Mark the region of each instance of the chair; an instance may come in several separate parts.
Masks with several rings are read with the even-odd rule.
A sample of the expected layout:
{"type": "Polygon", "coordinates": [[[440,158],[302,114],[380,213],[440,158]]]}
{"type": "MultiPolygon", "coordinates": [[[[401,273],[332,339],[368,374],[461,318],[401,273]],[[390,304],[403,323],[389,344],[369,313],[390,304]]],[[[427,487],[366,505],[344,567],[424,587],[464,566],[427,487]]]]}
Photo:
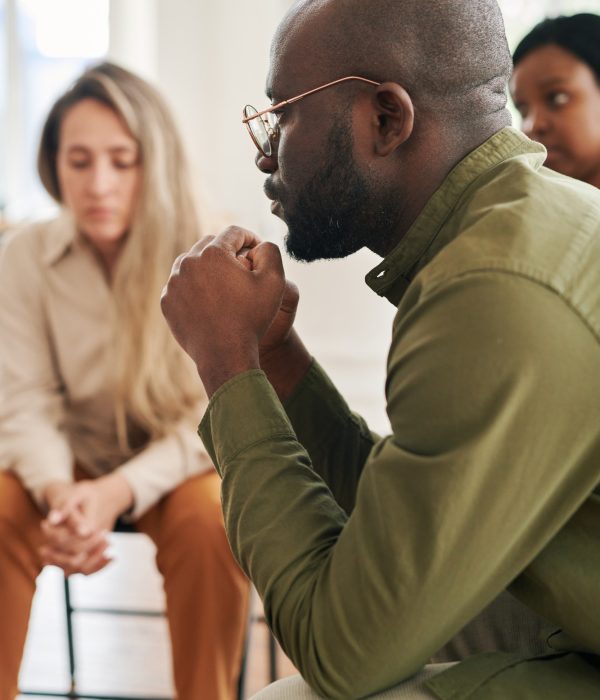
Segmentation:
{"type": "MultiPolygon", "coordinates": [[[[79,613],[90,613],[117,616],[164,617],[164,611],[120,609],[103,607],[81,607],[73,605],[71,586],[69,577],[64,576],[65,618],[67,637],[70,687],[68,691],[48,691],[20,690],[20,695],[26,697],[52,697],[69,698],[75,700],[82,698],[89,700],[150,700],[145,696],[137,695],[97,694],[86,692],[79,693],[77,686],[77,657],[73,626],[73,615],[79,613]]],[[[256,622],[266,622],[263,615],[254,615],[250,609],[247,629],[238,681],[237,696],[238,700],[243,700],[245,696],[246,669],[252,626],[256,622]]],[[[270,633],[269,638],[269,677],[271,682],[277,679],[277,653],[275,640],[270,633]]],[[[134,527],[129,524],[118,520],[113,532],[120,533],[133,533],[138,534],[134,527]]],[[[151,700],[174,700],[170,697],[153,696],[151,700]]]]}

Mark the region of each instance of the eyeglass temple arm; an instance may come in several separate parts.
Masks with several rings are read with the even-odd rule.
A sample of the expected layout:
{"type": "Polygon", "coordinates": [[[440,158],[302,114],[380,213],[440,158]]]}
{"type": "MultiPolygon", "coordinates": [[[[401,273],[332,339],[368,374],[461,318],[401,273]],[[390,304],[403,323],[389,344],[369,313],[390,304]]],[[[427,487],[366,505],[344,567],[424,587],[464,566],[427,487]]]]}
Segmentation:
{"type": "Polygon", "coordinates": [[[291,104],[309,95],[325,89],[336,84],[351,80],[358,80],[378,87],[382,83],[358,76],[348,76],[343,78],[337,79],[326,84],[310,90],[287,100],[284,100],[261,111],[249,117],[245,117],[242,119],[242,123],[246,123],[267,113],[275,111],[289,104],[291,104]]]}

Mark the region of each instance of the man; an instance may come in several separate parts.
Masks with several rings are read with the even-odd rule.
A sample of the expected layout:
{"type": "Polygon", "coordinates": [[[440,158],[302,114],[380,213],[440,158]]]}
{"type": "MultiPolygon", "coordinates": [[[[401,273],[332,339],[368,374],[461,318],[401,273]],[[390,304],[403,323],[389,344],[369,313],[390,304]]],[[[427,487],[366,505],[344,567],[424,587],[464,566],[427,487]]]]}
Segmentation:
{"type": "Polygon", "coordinates": [[[274,36],[267,93],[276,105],[267,130],[251,107],[246,112],[273,209],[287,224],[286,250],[301,260],[342,257],[366,246],[384,259],[367,277],[368,286],[397,306],[385,394],[393,434],[381,440],[350,410],[292,329],[297,293],[285,279],[277,247],[238,227],[201,243],[176,263],[161,304],[174,334],[195,362],[211,400],[199,431],[222,476],[223,507],[232,550],[260,592],[271,627],[311,688],[327,698],[360,698],[395,685],[416,674],[441,647],[507,588],[555,630],[543,654],[498,652],[474,656],[422,682],[414,697],[463,698],[600,698],[600,612],[598,588],[600,566],[600,195],[593,189],[542,168],[544,149],[510,128],[505,96],[511,61],[496,0],[303,0],[290,11],[274,36]]]}

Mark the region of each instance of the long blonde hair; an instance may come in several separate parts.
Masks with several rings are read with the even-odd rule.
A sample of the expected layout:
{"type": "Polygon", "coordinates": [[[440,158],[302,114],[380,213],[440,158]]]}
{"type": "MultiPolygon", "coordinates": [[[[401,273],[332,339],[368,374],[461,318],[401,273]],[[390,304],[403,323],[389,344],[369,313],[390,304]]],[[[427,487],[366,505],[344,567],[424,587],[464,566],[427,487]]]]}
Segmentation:
{"type": "Polygon", "coordinates": [[[38,172],[46,189],[58,202],[62,201],[56,166],[61,121],[68,110],[82,99],[95,99],[112,109],[123,121],[139,144],[142,166],[142,183],[134,220],[115,268],[112,283],[115,312],[114,345],[116,376],[115,416],[120,445],[128,446],[132,428],[141,429],[151,440],[163,436],[172,425],[185,418],[193,419],[204,395],[199,379],[191,362],[174,340],[160,311],[159,298],[175,257],[187,249],[202,235],[188,176],[185,154],[173,118],[163,99],[153,87],[137,76],[114,64],[105,62],[87,70],[53,106],[43,127],[38,156],[38,172]]]}

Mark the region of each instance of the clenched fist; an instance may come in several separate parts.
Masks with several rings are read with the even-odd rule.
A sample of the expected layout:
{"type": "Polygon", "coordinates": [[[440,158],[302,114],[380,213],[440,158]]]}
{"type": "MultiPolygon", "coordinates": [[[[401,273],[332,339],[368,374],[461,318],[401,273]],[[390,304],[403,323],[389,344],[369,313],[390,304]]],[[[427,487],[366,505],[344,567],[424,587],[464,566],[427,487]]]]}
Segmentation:
{"type": "Polygon", "coordinates": [[[208,237],[195,244],[189,252],[177,258],[161,299],[162,310],[175,338],[196,364],[201,379],[209,396],[223,383],[237,374],[259,367],[259,344],[279,312],[286,287],[286,283],[279,249],[274,244],[260,241],[253,233],[238,227],[230,227],[217,237],[208,237]]]}

